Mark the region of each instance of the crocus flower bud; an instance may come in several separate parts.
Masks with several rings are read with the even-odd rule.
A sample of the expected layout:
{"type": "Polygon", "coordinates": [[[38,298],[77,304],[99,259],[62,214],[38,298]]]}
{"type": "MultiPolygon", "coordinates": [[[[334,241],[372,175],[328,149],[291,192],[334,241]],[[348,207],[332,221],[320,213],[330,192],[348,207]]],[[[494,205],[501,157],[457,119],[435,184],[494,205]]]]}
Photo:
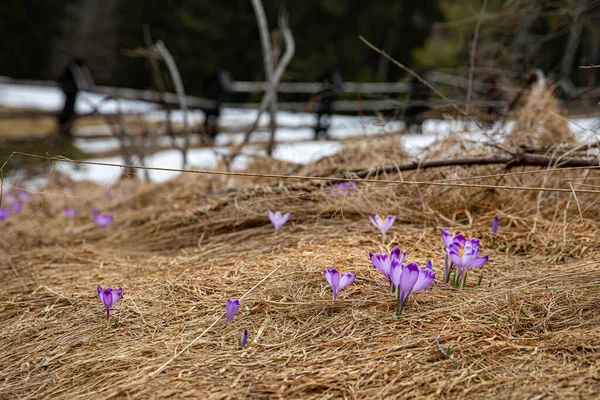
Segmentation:
{"type": "Polygon", "coordinates": [[[493,235],[497,234],[499,226],[499,220],[498,216],[495,216],[492,221],[492,226],[491,231],[493,235]]]}
{"type": "Polygon", "coordinates": [[[239,343],[240,347],[244,347],[247,346],[248,338],[248,329],[246,328],[240,338],[239,343]]]}
{"type": "Polygon", "coordinates": [[[239,300],[230,298],[227,302],[226,307],[226,314],[227,322],[230,323],[234,318],[238,311],[239,307],[239,300]]]}

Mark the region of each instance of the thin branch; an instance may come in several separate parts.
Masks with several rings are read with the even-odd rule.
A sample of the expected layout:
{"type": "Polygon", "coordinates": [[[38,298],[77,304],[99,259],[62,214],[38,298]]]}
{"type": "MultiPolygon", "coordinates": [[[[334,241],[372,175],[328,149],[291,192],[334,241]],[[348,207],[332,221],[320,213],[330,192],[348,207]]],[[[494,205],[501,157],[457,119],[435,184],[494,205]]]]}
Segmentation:
{"type": "Polygon", "coordinates": [[[360,34],[358,38],[370,48],[378,53],[411,75],[416,78],[430,89],[462,115],[467,116],[466,112],[460,108],[433,86],[423,78],[415,72],[390,56],[384,51],[378,48],[372,44],[366,39],[360,34]]]}
{"type": "Polygon", "coordinates": [[[182,80],[178,69],[172,56],[162,41],[158,40],[155,45],[156,50],[160,53],[167,66],[174,84],[178,97],[179,104],[183,112],[184,143],[180,150],[182,154],[182,168],[186,168],[187,164],[187,153],[189,146],[189,134],[188,111],[188,105],[182,80]]]}
{"type": "MultiPolygon", "coordinates": [[[[276,89],[283,76],[284,73],[295,52],[295,44],[292,33],[289,29],[283,29],[286,45],[286,50],[279,62],[273,74],[271,83],[267,89],[261,101],[255,121],[246,132],[243,140],[236,151],[233,152],[227,159],[226,163],[228,166],[232,165],[233,161],[240,153],[245,145],[249,143],[252,132],[257,128],[262,115],[270,105],[272,97],[276,95],[275,91],[270,89],[276,89]]],[[[287,19],[280,19],[280,23],[285,22],[285,26],[287,26],[287,19]]]]}
{"type": "MultiPolygon", "coordinates": [[[[278,85],[278,84],[282,77],[285,69],[291,60],[295,52],[295,44],[293,36],[288,24],[288,17],[286,12],[281,12],[279,18],[279,26],[284,38],[286,50],[281,61],[278,65],[276,70],[273,75],[279,77],[275,80],[272,81],[278,85]]],[[[271,133],[268,145],[267,146],[267,154],[271,156],[275,142],[276,120],[272,116],[271,123],[271,133]]],[[[276,104],[276,98],[272,102],[275,113],[277,111],[276,104]]],[[[276,86],[271,89],[275,91],[273,96],[276,96],[277,86],[276,86]]]]}
{"type": "Polygon", "coordinates": [[[263,61],[265,74],[265,78],[267,86],[267,92],[272,93],[267,108],[269,112],[270,118],[269,124],[271,132],[271,136],[274,136],[276,123],[277,101],[276,88],[273,81],[273,73],[275,60],[270,37],[268,25],[263,5],[261,0],[252,0],[252,4],[256,18],[260,37],[263,56],[263,61]]]}
{"type": "MultiPolygon", "coordinates": [[[[235,176],[301,180],[308,181],[317,181],[327,183],[335,182],[354,181],[358,183],[371,183],[395,185],[435,186],[450,187],[461,187],[502,190],[515,190],[533,192],[541,191],[572,194],[572,189],[523,186],[480,184],[467,184],[448,181],[423,181],[387,180],[332,176],[325,177],[313,176],[288,175],[192,169],[182,169],[158,167],[150,167],[78,160],[73,160],[63,157],[42,156],[18,151],[13,151],[4,165],[15,155],[19,155],[51,161],[125,168],[201,174],[220,176],[235,176]]],[[[505,164],[507,168],[519,166],[546,166],[551,165],[557,160],[548,156],[528,154],[522,154],[515,156],[502,156],[480,157],[425,161],[421,162],[414,162],[375,169],[378,174],[399,171],[450,166],[460,166],[505,164]]],[[[567,168],[600,169],[600,160],[592,159],[562,158],[560,166],[567,168]]],[[[600,194],[600,190],[579,189],[577,193],[600,194]]],[[[368,170],[359,170],[356,174],[372,175],[374,171],[368,170]]]]}

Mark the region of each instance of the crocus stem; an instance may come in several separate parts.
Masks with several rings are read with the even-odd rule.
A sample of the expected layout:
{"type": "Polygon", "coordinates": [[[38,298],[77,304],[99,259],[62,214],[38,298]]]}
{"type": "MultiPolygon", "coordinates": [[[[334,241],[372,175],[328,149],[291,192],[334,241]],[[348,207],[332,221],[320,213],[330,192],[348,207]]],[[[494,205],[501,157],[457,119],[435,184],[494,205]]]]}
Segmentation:
{"type": "Polygon", "coordinates": [[[400,294],[400,290],[397,290],[397,300],[396,309],[396,313],[395,315],[396,319],[399,319],[401,315],[402,309],[400,294]]]}
{"type": "Polygon", "coordinates": [[[466,270],[462,279],[462,282],[461,289],[464,289],[466,282],[467,276],[467,272],[466,270]]]}
{"type": "Polygon", "coordinates": [[[449,258],[447,252],[444,255],[444,274],[443,279],[444,283],[448,284],[450,277],[450,271],[451,271],[449,262],[449,258]]]}
{"type": "Polygon", "coordinates": [[[385,245],[386,234],[384,233],[382,233],[382,245],[385,245]]]}

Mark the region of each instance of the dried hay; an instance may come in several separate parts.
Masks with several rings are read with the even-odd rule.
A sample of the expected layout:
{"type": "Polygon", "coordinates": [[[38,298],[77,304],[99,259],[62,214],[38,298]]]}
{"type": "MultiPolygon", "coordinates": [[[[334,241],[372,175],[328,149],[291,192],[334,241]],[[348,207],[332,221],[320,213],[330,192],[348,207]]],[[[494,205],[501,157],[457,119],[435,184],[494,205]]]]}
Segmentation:
{"type": "MultiPolygon", "coordinates": [[[[227,188],[224,178],[188,174],[163,185],[133,185],[122,181],[105,196],[105,189],[74,185],[66,196],[62,188],[48,188],[27,206],[20,218],[5,221],[0,246],[1,307],[0,312],[0,398],[321,398],[597,398],[600,394],[600,317],[596,309],[600,291],[598,207],[592,207],[578,219],[577,201],[583,209],[597,199],[595,194],[572,195],[555,192],[525,192],[467,187],[361,184],[356,195],[332,196],[330,183],[267,178],[227,188]],[[409,259],[422,263],[431,258],[438,276],[433,290],[413,295],[401,321],[393,320],[394,302],[381,275],[369,263],[367,252],[382,249],[376,232],[365,216],[376,213],[393,213],[399,218],[388,234],[390,242],[408,251],[409,259]],[[489,253],[492,261],[471,275],[466,290],[459,291],[441,284],[442,226],[482,238],[482,252],[489,253]],[[103,308],[94,291],[97,284],[124,286],[124,295],[113,311],[121,321],[102,334],[103,308]],[[66,222],[59,213],[65,204],[86,210],[96,207],[116,215],[115,222],[103,232],[86,218],[66,222]],[[342,291],[335,305],[321,270],[340,266],[359,275],[355,283],[342,291]],[[230,327],[222,320],[207,330],[224,312],[227,297],[241,297],[273,270],[277,271],[248,294],[230,327]],[[267,208],[292,212],[292,219],[276,237],[267,218],[267,208]],[[247,326],[253,343],[243,350],[237,348],[237,339],[247,326]],[[197,342],[154,377],[148,376],[197,338],[197,342]],[[498,236],[490,235],[490,220],[499,214],[502,226],[498,236]]],[[[390,174],[378,178],[557,188],[570,188],[569,182],[595,183],[599,177],[595,170],[535,173],[535,168],[507,171],[502,167],[485,166],[468,168],[455,167],[390,174]]],[[[399,162],[405,155],[393,137],[365,144],[352,143],[340,154],[305,167],[299,174],[310,175],[347,174],[347,170],[399,162]]],[[[492,148],[452,137],[444,143],[433,146],[425,156],[438,157],[490,153],[492,148]]]]}
{"type": "Polygon", "coordinates": [[[524,105],[517,115],[515,125],[511,132],[507,135],[507,143],[515,146],[522,145],[528,145],[551,146],[558,143],[567,144],[575,143],[576,139],[570,129],[563,109],[554,95],[554,87],[547,82],[532,85],[524,105]]]}

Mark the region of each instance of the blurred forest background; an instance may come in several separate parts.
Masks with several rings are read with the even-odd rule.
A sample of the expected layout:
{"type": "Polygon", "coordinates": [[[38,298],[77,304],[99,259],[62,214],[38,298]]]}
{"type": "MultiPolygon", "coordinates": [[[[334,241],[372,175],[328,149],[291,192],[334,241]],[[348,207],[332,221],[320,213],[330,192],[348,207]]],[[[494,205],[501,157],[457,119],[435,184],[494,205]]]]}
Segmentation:
{"type": "MultiPolygon", "coordinates": [[[[483,12],[477,46],[477,66],[521,72],[538,68],[561,79],[569,79],[577,86],[595,86],[599,78],[599,70],[577,70],[578,65],[600,64],[600,0],[489,0],[484,11],[479,0],[263,0],[270,26],[276,26],[277,16],[283,6],[289,13],[289,21],[296,43],[296,53],[284,77],[288,81],[313,81],[330,66],[339,65],[344,81],[392,81],[406,79],[406,74],[360,42],[359,34],[413,69],[435,69],[467,67],[478,16],[483,12]]],[[[86,59],[97,84],[143,88],[152,87],[152,79],[147,60],[128,56],[126,50],[145,46],[144,29],[149,32],[153,41],[162,40],[174,56],[189,94],[201,94],[202,78],[220,66],[227,70],[235,80],[264,80],[259,36],[250,0],[4,0],[0,19],[0,74],[16,78],[55,79],[73,56],[86,59]]]]}

